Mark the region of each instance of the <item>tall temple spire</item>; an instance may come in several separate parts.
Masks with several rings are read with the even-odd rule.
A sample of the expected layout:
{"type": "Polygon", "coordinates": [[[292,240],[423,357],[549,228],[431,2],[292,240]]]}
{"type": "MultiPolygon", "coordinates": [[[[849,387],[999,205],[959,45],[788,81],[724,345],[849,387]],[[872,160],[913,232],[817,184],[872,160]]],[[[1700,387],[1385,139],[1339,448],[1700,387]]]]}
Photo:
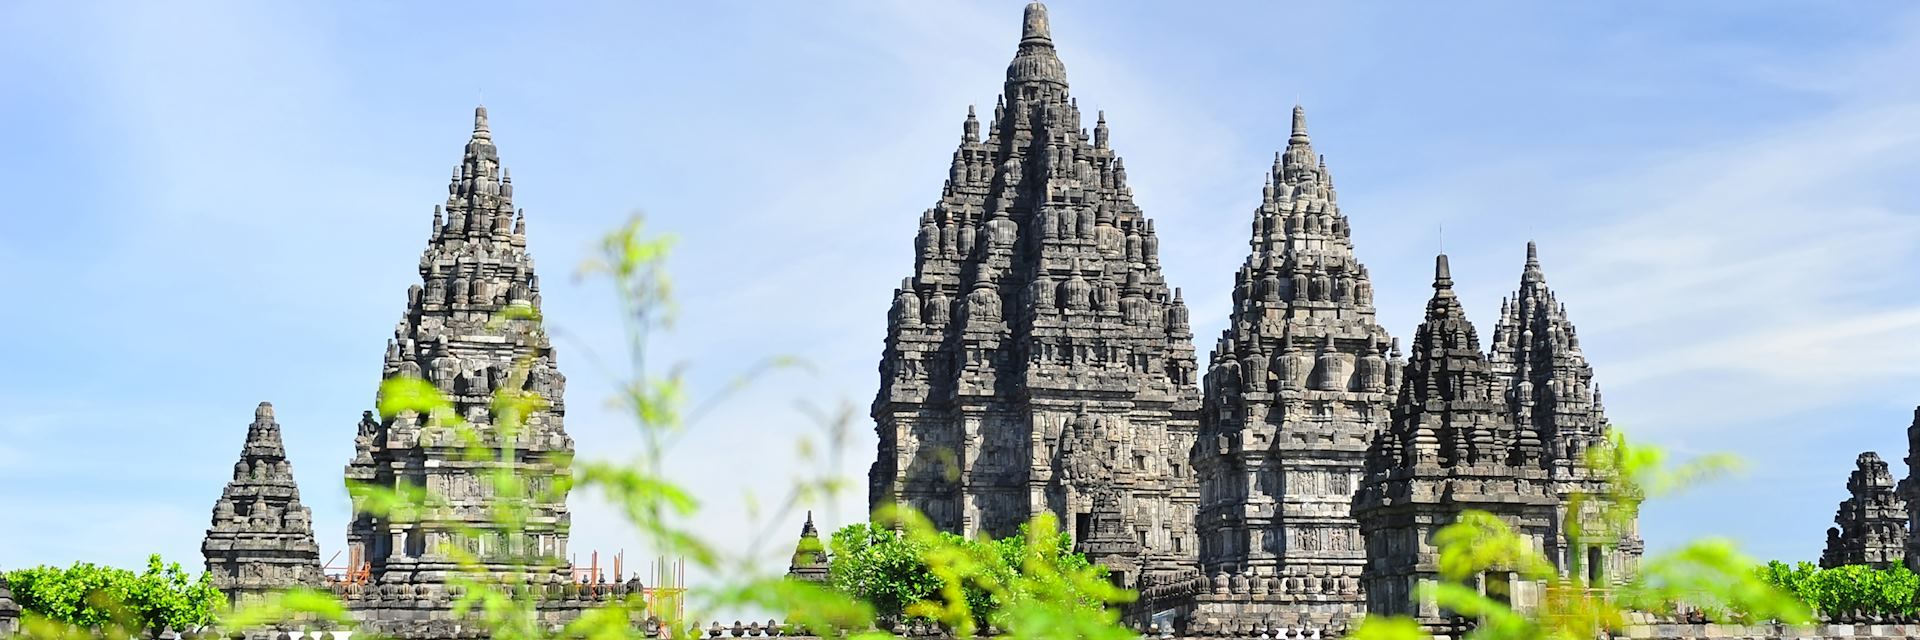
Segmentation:
{"type": "Polygon", "coordinates": [[[310,510],[302,505],[271,403],[259,403],[233,474],[214,507],[212,520],[202,546],[208,573],[213,583],[236,605],[258,601],[276,592],[297,587],[321,587],[324,583],[317,544],[312,531],[310,510]]]}
{"type": "Polygon", "coordinates": [[[499,574],[533,575],[536,580],[564,580],[569,522],[564,489],[574,445],[563,428],[565,381],[539,317],[501,313],[515,306],[540,307],[539,280],[525,245],[523,216],[512,202],[512,183],[500,163],[485,107],[475,109],[474,127],[448,189],[440,220],[419,262],[421,282],[407,291],[407,307],[387,346],[381,378],[419,378],[434,384],[453,404],[451,411],[486,438],[498,432],[492,406],[497,392],[516,388],[536,394],[545,404],[522,418],[508,460],[532,497],[523,529],[510,535],[493,520],[493,493],[487,473],[502,462],[466,460],[461,440],[438,417],[406,412],[382,418],[364,412],[355,439],[355,456],[346,471],[348,484],[392,488],[408,484],[424,488],[432,500],[448,505],[418,518],[397,520],[367,510],[357,494],[349,530],[349,562],[377,582],[398,585],[426,595],[443,594],[463,552],[478,558],[480,568],[499,574]]]}
{"type": "MultiPolygon", "coordinates": [[[[1254,210],[1247,258],[1235,277],[1229,323],[1210,356],[1200,423],[1200,447],[1191,455],[1204,497],[1199,517],[1201,570],[1220,580],[1311,580],[1334,586],[1330,600],[1349,614],[1360,613],[1359,576],[1367,556],[1349,506],[1364,469],[1367,447],[1386,425],[1400,370],[1389,333],[1376,322],[1370,275],[1354,254],[1348,221],[1338,206],[1326,167],[1310,146],[1303,107],[1292,108],[1292,133],[1264,177],[1261,204],[1254,210]]],[[[1261,611],[1243,608],[1235,597],[1201,594],[1199,614],[1224,619],[1264,619],[1261,611]]]]}
{"type": "Polygon", "coordinates": [[[1069,526],[1093,525],[1096,496],[1111,489],[1141,550],[1127,552],[1129,562],[1184,567],[1196,547],[1192,529],[1196,491],[1185,472],[1199,401],[1187,314],[1159,269],[1157,232],[1135,202],[1105,121],[1087,122],[1068,88],[1050,33],[1046,7],[1035,2],[1026,7],[1017,51],[986,130],[974,136],[975,120],[967,119],[938,201],[919,217],[913,271],[895,292],[881,366],[881,385],[872,407],[880,450],[869,476],[871,502],[911,504],[946,531],[1008,535],[1034,515],[1051,511],[1069,526]],[[1084,419],[1087,430],[1067,429],[1084,419]]]}
{"type": "MultiPolygon", "coordinates": [[[[1565,558],[1557,541],[1561,504],[1539,459],[1539,440],[1511,420],[1501,399],[1501,388],[1455,293],[1448,257],[1443,253],[1435,258],[1433,293],[1416,334],[1392,414],[1392,425],[1377,439],[1367,457],[1367,476],[1353,502],[1353,511],[1371,548],[1390,551],[1370,555],[1364,576],[1369,614],[1408,615],[1433,629],[1450,623],[1449,616],[1429,597],[1419,597],[1420,585],[1438,581],[1437,558],[1430,546],[1405,544],[1413,540],[1430,540],[1436,529],[1456,519],[1465,510],[1486,511],[1509,523],[1524,539],[1541,541],[1539,550],[1560,564],[1565,558]]],[[[1532,578],[1502,575],[1514,594],[1537,590],[1541,586],[1518,587],[1532,578]]],[[[1516,598],[1515,604],[1525,609],[1534,603],[1516,598]]]]}
{"type": "Polygon", "coordinates": [[[1585,451],[1603,441],[1608,424],[1597,398],[1592,371],[1581,350],[1576,330],[1545,278],[1536,243],[1529,240],[1519,286],[1507,300],[1493,334],[1490,357],[1492,370],[1501,383],[1507,409],[1518,423],[1544,440],[1546,459],[1558,478],[1582,474],[1586,465],[1579,460],[1585,451]]]}

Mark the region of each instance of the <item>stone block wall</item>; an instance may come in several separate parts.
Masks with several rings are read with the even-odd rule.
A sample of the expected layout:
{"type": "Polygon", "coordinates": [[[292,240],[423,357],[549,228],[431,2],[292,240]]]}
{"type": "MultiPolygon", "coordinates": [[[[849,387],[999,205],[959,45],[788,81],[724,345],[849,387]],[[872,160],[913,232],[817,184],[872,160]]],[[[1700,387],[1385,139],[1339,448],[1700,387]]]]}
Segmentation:
{"type": "MultiPolygon", "coordinates": [[[[1920,637],[1920,624],[1721,625],[1717,624],[1673,624],[1649,622],[1630,626],[1612,637],[1619,640],[1890,640],[1920,637]]],[[[841,637],[832,633],[818,634],[773,620],[762,622],[689,622],[681,633],[670,634],[677,638],[747,638],[778,637],[812,640],[841,637]]],[[[298,626],[230,634],[213,628],[178,632],[169,629],[149,636],[161,640],[225,640],[238,637],[247,640],[348,640],[366,634],[361,631],[329,629],[298,626]]],[[[1153,626],[1141,632],[1142,640],[1272,640],[1286,639],[1315,640],[1336,638],[1341,636],[1312,629],[1264,626],[1244,629],[1207,629],[1179,635],[1153,626]]],[[[476,640],[486,637],[477,629],[442,622],[419,625],[409,636],[434,640],[476,640]]],[[[889,630],[897,636],[907,638],[952,638],[951,634],[931,625],[902,626],[889,630]]],[[[629,638],[669,638],[670,630],[655,619],[636,624],[629,638]]],[[[0,639],[13,635],[0,629],[0,639]]]]}

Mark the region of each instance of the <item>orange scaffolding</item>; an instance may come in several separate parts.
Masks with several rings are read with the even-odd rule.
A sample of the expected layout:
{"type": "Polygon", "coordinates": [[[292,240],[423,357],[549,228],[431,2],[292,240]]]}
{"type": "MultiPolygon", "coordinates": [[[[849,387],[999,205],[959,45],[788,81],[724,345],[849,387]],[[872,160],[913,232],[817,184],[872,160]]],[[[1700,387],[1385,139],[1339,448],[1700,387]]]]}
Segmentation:
{"type": "MultiPolygon", "coordinates": [[[[669,562],[664,556],[656,559],[649,568],[650,579],[637,574],[631,576],[642,579],[642,592],[648,615],[673,620],[685,619],[685,568],[683,559],[676,558],[669,562]]],[[[627,577],[623,551],[612,555],[610,568],[613,574],[610,581],[603,572],[599,551],[592,551],[589,556],[588,564],[581,566],[576,555],[571,561],[573,581],[582,584],[605,584],[625,581],[627,577]]]]}

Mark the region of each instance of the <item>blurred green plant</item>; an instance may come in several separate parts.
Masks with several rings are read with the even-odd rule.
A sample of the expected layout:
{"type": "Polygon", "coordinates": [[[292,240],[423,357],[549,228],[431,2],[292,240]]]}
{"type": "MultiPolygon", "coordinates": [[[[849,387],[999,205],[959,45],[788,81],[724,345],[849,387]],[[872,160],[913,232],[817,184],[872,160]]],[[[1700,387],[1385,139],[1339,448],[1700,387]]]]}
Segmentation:
{"type": "MultiPolygon", "coordinates": [[[[1455,522],[1436,533],[1434,542],[1439,554],[1440,581],[1422,585],[1415,597],[1430,598],[1444,610],[1474,622],[1470,640],[1586,640],[1622,630],[1631,610],[1671,615],[1684,605],[1717,621],[1748,622],[1767,620],[1799,625],[1811,620],[1811,612],[1799,600],[1761,577],[1757,562],[1738,553],[1730,540],[1704,539],[1644,560],[1631,577],[1618,584],[1587,584],[1579,553],[1571,555],[1571,565],[1564,575],[1528,540],[1491,513],[1467,511],[1455,522]],[[1507,603],[1506,594],[1482,593],[1474,584],[1487,571],[1507,571],[1545,587],[1537,607],[1518,611],[1507,603]]],[[[1584,461],[1589,472],[1607,480],[1604,493],[1573,496],[1563,526],[1572,540],[1613,541],[1632,531],[1642,501],[1669,495],[1703,480],[1724,474],[1738,466],[1732,458],[1720,454],[1670,466],[1664,451],[1654,447],[1629,443],[1619,431],[1612,431],[1603,445],[1589,449],[1584,461]]],[[[1408,618],[1372,616],[1354,631],[1355,640],[1419,640],[1431,637],[1419,624],[1408,618]]]]}
{"type": "Polygon", "coordinates": [[[23,625],[28,634],[44,637],[70,635],[80,629],[98,628],[106,635],[122,637],[150,629],[193,629],[212,622],[217,611],[225,606],[225,597],[212,583],[205,573],[195,579],[177,563],[165,563],[157,553],[149,557],[146,571],[140,572],[79,562],[65,569],[46,566],[11,571],[5,574],[16,601],[26,615],[23,625]]]}
{"type": "Polygon", "coordinates": [[[1810,562],[1801,562],[1791,565],[1778,561],[1771,561],[1757,570],[1762,580],[1793,595],[1806,605],[1818,611],[1831,614],[1856,612],[1877,615],[1908,615],[1917,611],[1914,601],[1916,590],[1920,590],[1920,576],[1901,564],[1887,569],[1875,569],[1866,565],[1847,565],[1823,569],[1810,562]]]}

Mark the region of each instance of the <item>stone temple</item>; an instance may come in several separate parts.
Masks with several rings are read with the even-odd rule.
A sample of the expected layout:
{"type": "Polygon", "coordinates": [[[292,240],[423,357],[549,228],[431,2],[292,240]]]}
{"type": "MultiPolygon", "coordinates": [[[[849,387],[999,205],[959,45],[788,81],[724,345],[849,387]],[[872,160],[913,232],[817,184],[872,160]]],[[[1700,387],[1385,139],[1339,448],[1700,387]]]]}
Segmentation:
{"type": "Polygon", "coordinates": [[[1902,564],[1907,536],[1907,504],[1896,492],[1896,485],[1888,465],[1877,453],[1869,451],[1859,455],[1847,484],[1850,496],[1839,504],[1834,520],[1837,526],[1828,529],[1826,546],[1819,563],[1824,569],[1848,565],[1867,565],[1877,569],[1883,569],[1902,564]]]}
{"type": "MultiPolygon", "coordinates": [[[[415,378],[432,383],[453,405],[428,415],[406,409],[384,419],[364,411],[354,434],[354,455],[344,473],[355,502],[347,534],[348,572],[333,586],[365,630],[400,637],[450,637],[462,633],[454,607],[457,576],[479,574],[543,590],[555,596],[541,614],[548,623],[562,623],[609,598],[639,591],[639,583],[576,585],[566,558],[570,520],[566,503],[574,445],[563,428],[565,381],[539,317],[539,281],[527,248],[524,214],[513,205],[513,185],[494,144],[485,107],[476,109],[472,133],[448,186],[445,204],[434,207],[429,239],[418,266],[422,282],[408,289],[406,309],[385,348],[382,379],[415,378]],[[421,509],[386,513],[370,508],[366,488],[423,490],[421,509]],[[531,393],[540,404],[512,424],[494,415],[496,395],[503,390],[531,393]],[[490,474],[504,468],[521,480],[522,495],[509,501],[499,494],[490,474]],[[491,451],[484,460],[468,457],[456,417],[491,451]],[[496,510],[506,505],[522,508],[525,526],[512,531],[496,522],[496,510]]],[[[294,586],[325,587],[307,509],[300,504],[270,405],[261,404],[233,480],[219,501],[203,549],[216,583],[237,602],[294,586]]]]}
{"type": "Polygon", "coordinates": [[[881,448],[870,474],[871,502],[910,504],[946,530],[1006,536],[1036,513],[1052,512],[1083,539],[1094,525],[1094,504],[1110,491],[1117,496],[1117,529],[1139,550],[1123,560],[1130,565],[1178,563],[1194,554],[1199,487],[1189,458],[1200,402],[1187,308],[1161,275],[1154,227],[1133,201],[1125,169],[1102,116],[1088,133],[1051,38],[1045,9],[1036,4],[1027,9],[1023,31],[1003,92],[984,127],[970,108],[939,201],[921,215],[913,272],[896,291],[881,368],[881,386],[872,406],[881,448]]]}
{"type": "Polygon", "coordinates": [[[211,523],[202,547],[211,580],[235,605],[256,602],[269,593],[291,586],[323,587],[325,583],[308,507],[303,506],[282,442],[280,426],[275,420],[272,404],[262,402],[256,410],[231,481],[216,502],[211,523]]]}
{"type": "MultiPolygon", "coordinates": [[[[1137,205],[1107,120],[1096,110],[1090,128],[1069,87],[1044,5],[1030,3],[1000,97],[985,121],[969,107],[939,198],[920,216],[912,270],[894,293],[871,412],[880,445],[869,475],[869,504],[913,506],[946,531],[1004,537],[1041,513],[1059,517],[1080,549],[1141,595],[1127,620],[1198,637],[1321,637],[1340,634],[1366,613],[1404,614],[1447,636],[1463,621],[1412,594],[1438,577],[1434,532],[1470,509],[1492,513],[1524,536],[1565,575],[1602,588],[1633,576],[1643,548],[1637,529],[1581,536],[1567,525],[1588,523],[1606,503],[1607,478],[1582,462],[1608,435],[1604,404],[1566,306],[1548,285],[1537,246],[1527,243],[1516,290],[1503,302],[1486,347],[1458,297],[1446,255],[1436,256],[1425,317],[1404,345],[1376,320],[1374,285],[1302,108],[1296,106],[1249,223],[1246,259],[1232,277],[1227,323],[1200,368],[1184,296],[1162,274],[1155,224],[1137,205]]],[[[575,445],[563,427],[565,381],[539,317],[540,293],[525,227],[484,108],[479,108],[444,204],[435,207],[419,276],[384,354],[380,377],[424,379],[453,402],[448,410],[360,416],[345,477],[351,488],[422,489],[426,508],[383,514],[356,490],[345,577],[327,581],[270,404],[259,405],[231,481],[216,502],[203,548],[214,582],[238,603],[289,587],[330,585],[367,631],[400,637],[476,637],[454,609],[456,574],[470,568],[548,596],[539,623],[559,624],[642,585],[574,581],[566,561],[570,520],[566,497],[575,445]],[[486,476],[504,468],[525,482],[527,527],[509,532],[490,518],[505,503],[486,476]],[[517,421],[492,414],[500,392],[529,392],[544,404],[517,421]],[[453,425],[459,420],[506,459],[469,460],[453,425]]],[[[1860,455],[1821,563],[1920,566],[1920,479],[1895,484],[1887,464],[1871,452],[1860,455]]],[[[788,569],[796,579],[828,580],[828,558],[810,513],[788,569]]],[[[1541,586],[1497,569],[1478,577],[1479,588],[1524,608],[1539,603],[1541,586]]],[[[10,628],[17,609],[0,579],[0,634],[10,628]]],[[[1920,448],[1920,409],[1916,411],[1908,462],[1920,448]]]]}
{"type": "MultiPolygon", "coordinates": [[[[1572,498],[1602,493],[1605,483],[1579,460],[1605,436],[1606,419],[1573,326],[1544,277],[1535,246],[1529,245],[1517,293],[1503,307],[1488,353],[1454,294],[1445,256],[1438,257],[1434,298],[1406,356],[1375,316],[1372,275],[1358,259],[1327,163],[1314,148],[1302,108],[1292,111],[1292,132],[1270,169],[1251,223],[1250,253],[1234,278],[1230,323],[1198,372],[1185,302],[1161,274],[1153,224],[1135,204],[1104,116],[1088,132],[1052,38],[1047,9],[1037,1],[1026,8],[1020,41],[986,130],[970,108],[937,204],[921,215],[913,272],[895,292],[872,412],[880,448],[870,474],[870,503],[916,507],[947,531],[1002,535],[1043,512],[1070,523],[1079,547],[1143,593],[1132,617],[1193,629],[1278,624],[1339,629],[1369,610],[1413,614],[1437,629],[1449,623],[1441,613],[1410,598],[1416,584],[1437,579],[1431,535],[1468,508],[1493,512],[1530,538],[1563,571],[1602,585],[1631,576],[1642,546],[1635,531],[1580,538],[1565,530],[1572,498]]],[[[1527,606],[1539,589],[1491,574],[1483,582],[1527,606]]]]}
{"type": "Polygon", "coordinates": [[[482,571],[538,584],[567,581],[566,553],[570,521],[565,499],[574,444],[563,428],[565,377],[558,371],[552,346],[537,315],[504,313],[513,307],[537,313],[540,306],[539,281],[527,247],[524,213],[514,207],[512,180],[497,154],[484,106],[476,110],[472,134],[448,185],[446,202],[434,208],[430,237],[418,266],[422,282],[407,291],[407,306],[386,349],[381,378],[411,377],[429,381],[453,403],[448,415],[423,415],[406,410],[384,420],[364,413],[355,435],[355,458],[345,467],[348,486],[423,487],[428,505],[420,513],[384,515],[365,508],[364,497],[357,495],[348,534],[348,554],[377,589],[400,590],[414,596],[403,601],[369,602],[362,609],[368,616],[435,618],[448,609],[448,582],[462,570],[453,548],[474,559],[482,571]],[[511,532],[494,522],[495,488],[488,474],[503,467],[519,475],[525,487],[526,527],[511,532]],[[545,402],[508,430],[492,412],[497,391],[524,389],[545,402]],[[455,416],[464,420],[489,449],[510,453],[477,461],[463,456],[466,445],[451,424],[455,416]]]}

